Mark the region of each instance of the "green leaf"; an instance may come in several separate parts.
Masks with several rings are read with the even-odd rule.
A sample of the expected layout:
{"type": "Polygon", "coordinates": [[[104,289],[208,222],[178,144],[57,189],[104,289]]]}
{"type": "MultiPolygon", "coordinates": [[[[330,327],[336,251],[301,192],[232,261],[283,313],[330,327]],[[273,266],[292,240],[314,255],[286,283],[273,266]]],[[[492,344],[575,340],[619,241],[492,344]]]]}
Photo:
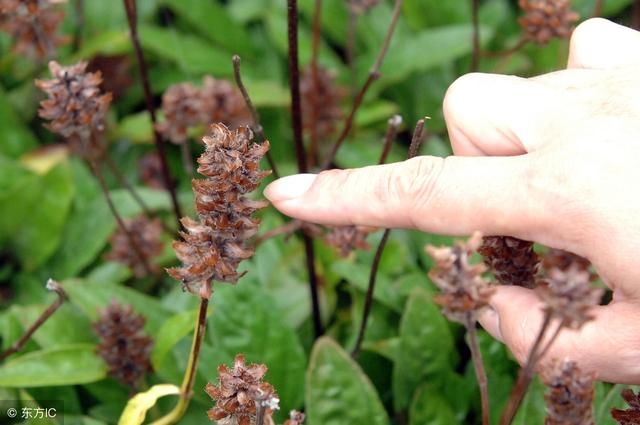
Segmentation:
{"type": "MultiPolygon", "coordinates": [[[[89,343],[94,342],[95,338],[88,320],[77,310],[68,304],[64,304],[33,334],[33,338],[42,348],[51,348],[62,345],[66,345],[76,343],[89,343]]],[[[24,329],[26,329],[33,324],[48,306],[48,305],[13,306],[14,310],[24,329]]],[[[49,299],[54,300],[54,294],[49,299]]]]}
{"type": "Polygon", "coordinates": [[[118,422],[118,425],[141,425],[144,421],[148,410],[154,406],[159,398],[169,395],[175,395],[180,394],[180,388],[174,385],[168,384],[159,384],[152,387],[147,391],[136,394],[127,404],[118,422]]]}
{"type": "Polygon", "coordinates": [[[416,288],[410,295],[400,326],[400,344],[397,361],[394,365],[392,386],[394,395],[394,405],[397,412],[407,408],[417,387],[423,382],[429,382],[435,385],[443,385],[447,374],[452,371],[457,359],[455,353],[453,339],[448,324],[433,301],[430,295],[422,289],[416,288]]]}
{"type": "Polygon", "coordinates": [[[7,96],[4,90],[0,86],[0,155],[16,158],[25,152],[31,149],[37,145],[37,141],[35,137],[28,128],[21,120],[16,113],[7,96]]]}
{"type": "Polygon", "coordinates": [[[237,353],[244,353],[248,362],[265,363],[269,368],[266,380],[276,388],[281,400],[281,410],[285,414],[290,410],[300,406],[303,395],[301,390],[304,386],[304,372],[306,365],[305,355],[301,344],[293,329],[286,325],[273,299],[261,286],[245,279],[236,286],[218,285],[211,303],[215,312],[211,317],[208,335],[217,358],[207,360],[211,367],[206,376],[210,377],[214,366],[223,363],[230,364],[237,353]]]}
{"type": "Polygon", "coordinates": [[[628,407],[622,398],[621,393],[625,386],[618,384],[613,385],[602,382],[595,382],[594,409],[594,420],[597,425],[618,425],[617,421],[611,416],[611,409],[615,408],[624,409],[628,407]]]}
{"type": "Polygon", "coordinates": [[[403,17],[413,29],[418,31],[427,27],[433,27],[446,25],[467,23],[471,21],[471,2],[463,1],[420,0],[406,0],[403,4],[403,17]]]}
{"type": "Polygon", "coordinates": [[[119,30],[115,31],[111,31],[102,32],[84,41],[81,49],[72,57],[74,62],[81,60],[89,60],[93,57],[99,55],[121,55],[131,52],[132,46],[128,31],[119,30]]]}
{"type": "Polygon", "coordinates": [[[148,25],[141,25],[139,29],[141,43],[144,48],[163,58],[174,62],[187,73],[200,74],[208,73],[216,77],[230,77],[233,73],[231,58],[232,54],[226,52],[212,45],[205,40],[195,35],[179,33],[176,29],[165,29],[148,25]]]}
{"type": "Polygon", "coordinates": [[[9,361],[0,366],[0,386],[16,388],[47,386],[74,385],[97,381],[106,377],[106,366],[95,352],[95,345],[89,344],[74,344],[29,353],[9,361]]]}
{"type": "Polygon", "coordinates": [[[518,410],[517,414],[512,423],[514,425],[520,425],[541,424],[545,423],[546,407],[544,397],[545,386],[541,383],[537,377],[532,382],[518,410]]]}
{"type": "Polygon", "coordinates": [[[452,425],[459,423],[456,419],[453,409],[442,396],[440,392],[425,384],[417,390],[410,407],[409,420],[409,425],[452,425]]]}
{"type": "Polygon", "coordinates": [[[167,319],[162,325],[158,332],[151,355],[151,361],[154,369],[159,370],[165,357],[170,351],[179,341],[190,333],[194,328],[194,322],[197,312],[193,311],[185,311],[174,315],[167,319]]]}
{"type": "Polygon", "coordinates": [[[306,404],[307,421],[308,425],[380,425],[389,424],[389,419],[376,391],[369,379],[360,368],[336,342],[326,336],[317,340],[312,352],[309,367],[307,371],[306,404]]]}

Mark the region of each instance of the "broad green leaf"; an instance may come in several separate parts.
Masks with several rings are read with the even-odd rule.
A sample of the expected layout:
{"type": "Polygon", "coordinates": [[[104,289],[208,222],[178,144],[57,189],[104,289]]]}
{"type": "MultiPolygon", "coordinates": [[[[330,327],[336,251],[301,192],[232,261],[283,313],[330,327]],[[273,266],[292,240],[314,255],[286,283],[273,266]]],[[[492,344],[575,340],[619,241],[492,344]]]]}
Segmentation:
{"type": "Polygon", "coordinates": [[[152,364],[157,371],[160,368],[165,357],[170,351],[179,341],[190,333],[194,328],[194,321],[198,311],[184,311],[168,318],[162,325],[158,332],[151,355],[152,364]]]}
{"type": "Polygon", "coordinates": [[[0,366],[0,386],[19,388],[46,386],[75,385],[97,381],[106,377],[106,364],[95,354],[96,346],[91,344],[75,344],[32,352],[11,360],[0,366]]]}
{"type": "Polygon", "coordinates": [[[392,116],[398,112],[398,107],[396,104],[383,100],[377,100],[377,101],[364,104],[358,111],[354,121],[358,127],[364,127],[385,122],[386,123],[392,116]]]}
{"type": "Polygon", "coordinates": [[[8,157],[16,158],[23,153],[28,151],[37,145],[37,140],[30,130],[15,112],[13,107],[10,103],[5,91],[0,86],[0,155],[4,155],[8,157]]]}
{"type": "Polygon", "coordinates": [[[317,340],[312,352],[307,372],[306,401],[307,424],[312,425],[381,425],[390,424],[389,419],[376,391],[369,379],[360,368],[336,342],[326,336],[317,340]]]}
{"type": "Polygon", "coordinates": [[[214,46],[198,36],[179,32],[174,28],[168,29],[147,25],[141,25],[139,29],[140,39],[144,48],[163,58],[175,63],[188,73],[198,74],[207,73],[217,77],[231,77],[233,73],[231,58],[233,55],[214,46]]]}
{"type": "Polygon", "coordinates": [[[158,384],[160,385],[155,385],[148,390],[137,394],[128,402],[118,422],[118,425],[141,425],[144,421],[148,410],[154,406],[159,398],[169,395],[176,395],[180,394],[180,388],[174,385],[168,384],[158,384]]]}
{"type": "Polygon", "coordinates": [[[442,396],[440,392],[427,385],[421,387],[417,390],[411,403],[409,415],[409,425],[454,425],[461,422],[457,422],[453,409],[442,396]]]}
{"type": "MultiPolygon", "coordinates": [[[[62,345],[66,345],[76,343],[89,343],[94,342],[95,338],[88,320],[79,311],[69,304],[63,304],[33,335],[33,340],[37,342],[42,348],[53,348],[62,345]]],[[[25,330],[33,324],[48,306],[45,305],[14,306],[15,312],[25,330]]],[[[53,301],[55,295],[48,297],[53,301]]]]}
{"type": "Polygon", "coordinates": [[[426,28],[447,25],[467,23],[471,21],[471,2],[465,1],[451,1],[431,0],[406,0],[403,4],[403,17],[414,30],[418,31],[426,28]]]}
{"type": "Polygon", "coordinates": [[[397,361],[394,365],[392,386],[394,395],[394,406],[397,411],[407,408],[418,386],[423,383],[427,382],[437,387],[445,384],[443,381],[456,363],[456,357],[452,336],[446,320],[432,300],[432,296],[422,289],[416,288],[411,294],[407,303],[400,325],[400,344],[397,361]]]}
{"type": "Polygon", "coordinates": [[[84,41],[82,47],[73,57],[73,63],[82,60],[88,60],[97,55],[119,55],[131,52],[132,48],[131,41],[128,30],[119,30],[117,31],[108,31],[99,33],[84,41]]]}
{"type": "Polygon", "coordinates": [[[201,372],[210,378],[215,367],[222,363],[230,364],[237,353],[244,353],[248,362],[268,364],[269,371],[265,379],[277,389],[281,400],[281,409],[284,414],[294,408],[298,408],[302,402],[306,359],[301,343],[292,328],[284,323],[282,316],[270,294],[266,293],[262,287],[244,278],[236,287],[218,284],[211,302],[215,312],[211,318],[208,333],[208,337],[218,358],[208,360],[211,369],[200,368],[201,372]]]}

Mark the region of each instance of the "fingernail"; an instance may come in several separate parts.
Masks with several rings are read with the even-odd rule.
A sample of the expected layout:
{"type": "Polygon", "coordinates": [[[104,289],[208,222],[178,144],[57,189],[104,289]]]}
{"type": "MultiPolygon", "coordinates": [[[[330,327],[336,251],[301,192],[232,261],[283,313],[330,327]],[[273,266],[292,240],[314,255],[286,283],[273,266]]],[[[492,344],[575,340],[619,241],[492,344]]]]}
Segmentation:
{"type": "Polygon", "coordinates": [[[267,186],[264,192],[264,196],[272,202],[280,202],[294,199],[300,197],[306,193],[316,179],[317,175],[313,174],[299,174],[281,178],[273,182],[267,186]]]}

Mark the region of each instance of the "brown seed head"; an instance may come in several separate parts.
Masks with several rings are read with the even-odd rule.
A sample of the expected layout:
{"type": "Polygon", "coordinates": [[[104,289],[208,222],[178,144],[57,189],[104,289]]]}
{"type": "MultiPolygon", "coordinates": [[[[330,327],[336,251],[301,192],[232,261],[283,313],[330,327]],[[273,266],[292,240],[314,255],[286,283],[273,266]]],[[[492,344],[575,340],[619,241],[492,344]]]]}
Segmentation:
{"type": "Polygon", "coordinates": [[[140,180],[150,187],[156,189],[163,190],[165,189],[164,178],[162,172],[162,167],[161,160],[157,152],[153,151],[142,156],[138,161],[138,172],[140,180]]]}
{"type": "Polygon", "coordinates": [[[314,77],[310,67],[304,69],[300,83],[302,118],[303,126],[306,132],[311,132],[314,120],[317,134],[321,139],[331,135],[335,130],[337,125],[343,117],[343,113],[340,105],[346,94],[344,88],[337,86],[335,81],[337,77],[335,73],[319,65],[318,70],[318,77],[317,86],[314,81],[314,77]]]}
{"type": "Polygon", "coordinates": [[[376,230],[375,228],[360,226],[351,226],[337,226],[329,228],[329,233],[325,235],[324,239],[327,244],[337,249],[337,250],[341,257],[347,257],[349,254],[357,249],[368,250],[370,246],[365,239],[368,235],[376,230]]]}
{"type": "Polygon", "coordinates": [[[157,125],[159,132],[168,140],[176,144],[180,144],[186,142],[188,138],[188,129],[195,126],[203,125],[208,122],[208,115],[205,110],[204,104],[204,100],[201,89],[190,83],[180,83],[170,86],[164,93],[162,99],[162,109],[165,117],[165,121],[157,125]]]}
{"type": "Polygon", "coordinates": [[[253,254],[253,250],[247,247],[246,241],[257,232],[259,221],[251,217],[253,213],[266,205],[266,201],[256,201],[246,198],[246,194],[256,189],[263,178],[271,172],[259,170],[259,162],[269,148],[268,140],[259,145],[251,141],[253,135],[249,127],[241,127],[232,132],[224,124],[212,124],[209,132],[203,139],[206,149],[198,160],[198,172],[206,177],[205,179],[193,179],[192,183],[199,223],[186,217],[181,220],[187,232],[181,232],[184,241],[174,241],[173,246],[179,259],[184,263],[184,267],[168,269],[170,275],[182,281],[187,291],[206,297],[211,294],[210,281],[215,280],[223,282],[235,283],[241,275],[236,271],[239,263],[253,254]]]}
{"type": "Polygon", "coordinates": [[[146,373],[151,372],[152,368],[150,361],[150,355],[153,344],[152,339],[145,335],[143,328],[145,321],[144,317],[134,312],[131,305],[123,305],[113,300],[110,305],[100,312],[100,318],[92,325],[100,340],[97,349],[98,354],[103,358],[108,367],[108,372],[110,376],[131,387],[135,388],[146,373]]]}
{"type": "Polygon", "coordinates": [[[536,291],[545,304],[545,311],[562,321],[564,325],[572,329],[578,329],[586,322],[594,318],[590,313],[591,308],[598,305],[602,297],[604,290],[591,285],[589,272],[581,269],[574,265],[565,271],[558,269],[549,269],[547,281],[537,287],[536,291]]]}
{"type": "Polygon", "coordinates": [[[622,396],[629,406],[629,408],[624,410],[622,409],[612,409],[611,412],[612,417],[617,421],[619,425],[640,425],[640,391],[637,395],[630,389],[626,389],[622,391],[622,396]]]}
{"type": "Polygon", "coordinates": [[[263,378],[267,371],[267,367],[263,364],[253,364],[245,365],[245,358],[241,353],[235,357],[234,366],[231,370],[225,365],[218,366],[219,380],[218,386],[208,383],[205,389],[207,393],[216,403],[214,407],[208,411],[209,418],[213,421],[225,420],[225,424],[249,425],[255,423],[258,404],[264,407],[266,423],[271,419],[273,411],[277,409],[279,400],[274,388],[270,384],[263,382],[263,378]]]}
{"type": "Polygon", "coordinates": [[[483,257],[485,263],[490,269],[500,284],[521,286],[532,289],[535,285],[539,260],[537,255],[533,250],[533,243],[508,236],[491,236],[483,238],[482,246],[477,250],[483,257]]]}
{"type": "Polygon", "coordinates": [[[574,362],[566,360],[562,362],[556,361],[547,370],[542,373],[542,377],[548,387],[548,391],[545,397],[547,414],[545,420],[545,425],[593,425],[592,406],[594,391],[594,376],[582,373],[574,362]]]}
{"type": "MultiPolygon", "coordinates": [[[[143,216],[125,221],[126,228],[140,250],[140,252],[145,258],[155,274],[159,269],[151,260],[162,253],[163,245],[161,240],[162,228],[162,224],[158,218],[150,220],[143,216]]],[[[129,267],[137,278],[141,278],[146,276],[147,272],[136,252],[132,250],[128,235],[119,226],[110,239],[111,251],[106,255],[106,259],[122,263],[129,267]]]]}
{"type": "Polygon", "coordinates": [[[347,0],[347,5],[352,12],[356,14],[362,14],[366,12],[378,4],[380,0],[347,0]]]}
{"type": "Polygon", "coordinates": [[[64,137],[67,141],[72,151],[84,158],[97,159],[101,156],[105,148],[99,137],[104,129],[105,116],[111,101],[111,93],[103,94],[99,87],[102,81],[100,73],[86,72],[87,63],[83,61],[68,67],[63,67],[54,61],[50,61],[49,66],[53,78],[49,80],[36,80],[36,86],[42,90],[48,95],[48,99],[41,101],[39,113],[40,117],[49,120],[48,129],[64,137]]]}
{"type": "Polygon", "coordinates": [[[564,38],[568,38],[573,30],[573,24],[579,19],[579,15],[571,9],[571,4],[570,0],[519,0],[519,5],[525,14],[517,20],[523,29],[526,38],[539,44],[543,45],[549,42],[553,37],[564,38]]]}
{"type": "Polygon", "coordinates": [[[482,263],[473,265],[469,263],[470,256],[479,248],[482,238],[480,233],[475,233],[467,242],[459,242],[453,247],[435,247],[430,245],[426,247],[427,253],[435,260],[435,264],[428,275],[442,292],[434,300],[443,307],[443,312],[450,320],[465,323],[469,314],[474,316],[481,309],[488,305],[489,299],[493,292],[488,282],[481,275],[486,269],[482,263]]]}
{"type": "Polygon", "coordinates": [[[252,118],[241,93],[237,87],[229,81],[216,79],[206,75],[203,80],[202,94],[204,109],[207,115],[206,124],[213,122],[223,123],[232,129],[242,126],[247,126],[252,122],[252,118]]]}

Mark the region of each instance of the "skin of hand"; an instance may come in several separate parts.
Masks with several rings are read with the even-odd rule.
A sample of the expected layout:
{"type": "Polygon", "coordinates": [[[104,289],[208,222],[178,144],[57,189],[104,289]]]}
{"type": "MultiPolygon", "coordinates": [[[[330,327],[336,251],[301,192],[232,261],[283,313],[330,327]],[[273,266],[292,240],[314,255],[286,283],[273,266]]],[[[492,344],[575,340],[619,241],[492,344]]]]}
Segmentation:
{"type": "MultiPolygon", "coordinates": [[[[352,224],[396,228],[411,228],[440,234],[467,235],[478,229],[486,235],[507,235],[574,252],[589,259],[615,295],[611,304],[594,308],[595,319],[577,331],[563,330],[545,359],[570,358],[604,381],[640,385],[640,198],[638,190],[640,183],[640,33],[602,19],[591,19],[578,26],[572,36],[567,69],[531,78],[475,73],[458,78],[448,90],[443,105],[454,156],[443,158],[424,156],[395,164],[284,177],[270,184],[264,194],[282,213],[307,221],[332,225],[352,224]]],[[[492,309],[481,316],[481,324],[496,338],[506,343],[520,363],[524,362],[542,321],[541,303],[533,291],[520,287],[500,286],[491,300],[492,309]]]]}

